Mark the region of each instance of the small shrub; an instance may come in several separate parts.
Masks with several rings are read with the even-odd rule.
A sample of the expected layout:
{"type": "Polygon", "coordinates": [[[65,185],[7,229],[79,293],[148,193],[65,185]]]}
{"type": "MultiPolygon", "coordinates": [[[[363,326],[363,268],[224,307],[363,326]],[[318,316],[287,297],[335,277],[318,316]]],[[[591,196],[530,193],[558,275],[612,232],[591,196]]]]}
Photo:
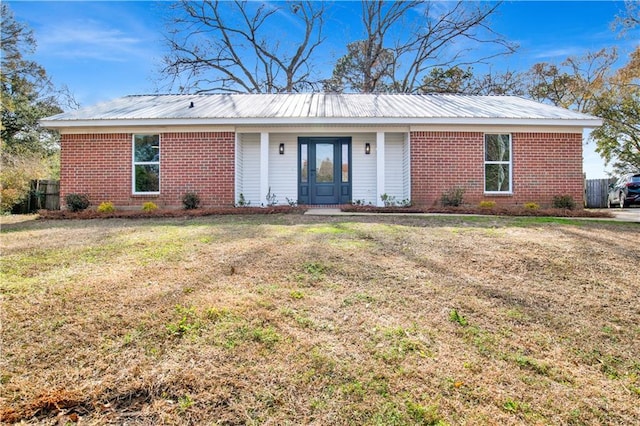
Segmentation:
{"type": "Polygon", "coordinates": [[[186,210],[191,210],[196,209],[199,207],[200,203],[200,199],[196,192],[186,192],[182,198],[183,208],[186,210]]]}
{"type": "Polygon", "coordinates": [[[153,211],[158,209],[158,207],[155,203],[151,202],[145,202],[142,206],[142,210],[146,212],[148,212],[153,211]]]}
{"type": "Polygon", "coordinates": [[[463,202],[463,198],[465,191],[465,189],[461,187],[452,188],[452,189],[442,194],[441,198],[441,202],[444,207],[452,206],[456,207],[460,206],[463,202]]]}
{"type": "Polygon", "coordinates": [[[26,195],[18,190],[14,188],[2,188],[0,192],[0,212],[10,212],[13,206],[17,204],[24,199],[26,195]]]}
{"type": "Polygon", "coordinates": [[[268,192],[265,198],[266,198],[267,206],[270,207],[274,206],[279,203],[278,202],[276,194],[272,193],[271,191],[271,187],[269,187],[268,190],[268,192]]]}
{"type": "Polygon", "coordinates": [[[524,204],[524,208],[530,210],[537,210],[541,207],[536,203],[534,202],[528,202],[524,204]]]}
{"type": "Polygon", "coordinates": [[[496,206],[496,202],[494,201],[482,201],[479,203],[479,207],[482,208],[495,208],[496,206]]]}
{"type": "Polygon", "coordinates": [[[90,202],[88,196],[83,194],[78,194],[73,193],[65,195],[65,200],[67,207],[70,211],[75,212],[82,211],[86,209],[90,206],[90,202]]]}
{"type": "Polygon", "coordinates": [[[564,195],[560,196],[555,196],[553,200],[553,207],[555,208],[572,210],[576,208],[576,204],[573,198],[569,195],[564,195]]]}
{"type": "Polygon", "coordinates": [[[396,206],[396,198],[385,193],[380,196],[380,197],[385,207],[389,207],[396,206]]]}
{"type": "Polygon", "coordinates": [[[298,201],[296,200],[288,199],[290,198],[286,197],[286,200],[289,206],[292,207],[297,207],[298,203],[298,201]]]}
{"type": "Polygon", "coordinates": [[[241,194],[240,192],[238,202],[236,203],[236,207],[245,207],[250,206],[251,202],[246,200],[242,192],[241,194]]]}
{"type": "Polygon", "coordinates": [[[98,206],[97,211],[100,213],[111,213],[115,211],[115,207],[112,202],[103,202],[98,206]]]}

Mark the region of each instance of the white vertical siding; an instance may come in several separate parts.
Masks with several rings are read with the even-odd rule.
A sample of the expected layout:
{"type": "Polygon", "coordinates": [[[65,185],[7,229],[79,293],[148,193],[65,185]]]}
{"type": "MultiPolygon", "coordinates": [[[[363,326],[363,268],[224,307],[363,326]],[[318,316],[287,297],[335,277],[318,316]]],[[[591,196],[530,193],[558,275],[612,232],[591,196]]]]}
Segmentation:
{"type": "Polygon", "coordinates": [[[385,136],[385,193],[391,197],[395,197],[396,201],[400,201],[406,199],[405,192],[405,142],[403,133],[386,133],[385,136]]]}
{"type": "Polygon", "coordinates": [[[297,135],[293,134],[270,134],[269,159],[269,184],[271,189],[271,193],[276,195],[277,203],[287,205],[287,199],[297,202],[298,196],[298,185],[297,152],[298,148],[297,141],[297,135]],[[280,143],[284,143],[286,152],[282,155],[279,154],[279,147],[280,143]]]}
{"type": "Polygon", "coordinates": [[[239,155],[241,158],[241,168],[238,172],[238,187],[237,191],[238,195],[243,194],[245,201],[250,203],[254,206],[259,206],[263,202],[260,199],[260,134],[248,134],[244,133],[239,135],[239,155]]]}
{"type": "Polygon", "coordinates": [[[376,206],[384,206],[381,194],[387,194],[386,185],[386,136],[384,132],[376,132],[376,149],[377,159],[376,168],[377,174],[376,189],[376,193],[379,197],[376,201],[376,206]]]}
{"type": "Polygon", "coordinates": [[[376,193],[376,182],[377,178],[376,167],[377,160],[376,153],[376,133],[360,133],[352,135],[352,201],[364,201],[366,205],[370,203],[375,205],[379,197],[376,193]],[[365,143],[371,143],[371,154],[365,155],[365,143]]]}
{"type": "MultiPolygon", "coordinates": [[[[309,135],[282,133],[269,133],[268,181],[271,193],[276,195],[278,204],[287,204],[287,199],[297,202],[298,192],[298,136],[320,136],[316,134],[309,135]],[[284,156],[279,154],[279,144],[284,142],[285,148],[284,156]]],[[[350,136],[352,140],[352,200],[374,205],[378,203],[382,194],[377,193],[377,159],[376,133],[355,133],[350,135],[327,133],[326,136],[350,136]],[[371,154],[365,154],[365,143],[371,143],[371,154]]],[[[260,133],[243,133],[238,135],[237,178],[237,198],[243,193],[245,201],[256,207],[267,203],[260,194],[260,133]]],[[[410,198],[409,167],[409,150],[407,136],[403,133],[385,133],[385,193],[399,201],[410,198]]]]}
{"type": "Polygon", "coordinates": [[[270,184],[269,179],[269,136],[270,136],[268,132],[261,132],[260,137],[260,179],[259,177],[260,185],[260,191],[259,198],[263,204],[266,203],[267,198],[270,194],[269,193],[270,184]]]}

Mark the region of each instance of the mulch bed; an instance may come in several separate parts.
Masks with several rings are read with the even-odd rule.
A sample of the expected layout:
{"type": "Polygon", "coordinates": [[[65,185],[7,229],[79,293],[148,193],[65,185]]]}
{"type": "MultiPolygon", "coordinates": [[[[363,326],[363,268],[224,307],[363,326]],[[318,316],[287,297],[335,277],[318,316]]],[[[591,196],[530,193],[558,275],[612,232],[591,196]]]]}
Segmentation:
{"type": "Polygon", "coordinates": [[[432,213],[455,214],[484,215],[507,216],[560,217],[593,218],[613,218],[612,214],[608,212],[579,209],[570,210],[553,208],[551,209],[529,209],[522,207],[498,207],[484,208],[473,206],[443,207],[418,208],[416,207],[381,207],[371,206],[347,205],[340,208],[344,212],[383,213],[432,213]]]}
{"type": "MultiPolygon", "coordinates": [[[[302,214],[309,209],[305,206],[274,206],[270,207],[229,207],[186,210],[170,209],[161,209],[149,211],[133,210],[117,210],[113,212],[103,213],[93,210],[86,210],[78,212],[72,212],[68,210],[42,210],[38,211],[40,219],[76,219],[121,218],[162,218],[195,217],[218,215],[258,215],[281,214],[302,214]]],[[[426,208],[393,206],[387,207],[352,205],[344,205],[340,207],[342,212],[367,213],[403,213],[410,214],[429,213],[508,216],[561,217],[590,218],[613,218],[612,214],[608,212],[579,209],[572,210],[564,209],[528,209],[521,207],[503,207],[483,208],[471,206],[447,207],[434,207],[426,208]]]]}
{"type": "Polygon", "coordinates": [[[233,207],[211,208],[184,210],[172,209],[161,209],[149,211],[133,210],[117,210],[113,212],[105,213],[94,210],[87,210],[76,212],[72,212],[68,210],[39,210],[39,219],[77,219],[132,218],[159,218],[196,217],[216,215],[257,215],[280,214],[284,213],[291,214],[303,214],[308,208],[298,206],[294,207],[290,206],[273,206],[271,207],[233,207]]]}

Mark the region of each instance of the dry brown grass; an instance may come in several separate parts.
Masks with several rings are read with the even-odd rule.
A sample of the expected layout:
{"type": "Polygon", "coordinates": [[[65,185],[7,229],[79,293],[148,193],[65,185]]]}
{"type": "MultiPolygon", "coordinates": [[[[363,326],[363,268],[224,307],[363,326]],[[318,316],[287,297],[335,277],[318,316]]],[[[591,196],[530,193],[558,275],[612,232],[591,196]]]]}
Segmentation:
{"type": "Polygon", "coordinates": [[[138,220],[35,221],[2,226],[2,337],[0,415],[3,421],[51,424],[261,424],[637,424],[640,420],[640,282],[638,275],[640,228],[635,224],[558,220],[452,217],[409,218],[387,217],[325,218],[291,215],[138,220]]]}

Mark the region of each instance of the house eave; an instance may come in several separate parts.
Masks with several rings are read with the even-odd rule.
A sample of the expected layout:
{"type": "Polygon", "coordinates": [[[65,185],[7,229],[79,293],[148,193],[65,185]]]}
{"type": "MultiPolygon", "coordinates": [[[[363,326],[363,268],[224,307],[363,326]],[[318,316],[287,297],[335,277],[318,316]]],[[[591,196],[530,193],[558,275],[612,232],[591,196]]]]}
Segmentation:
{"type": "Polygon", "coordinates": [[[602,125],[602,120],[598,118],[581,119],[523,118],[497,118],[489,117],[477,118],[453,117],[455,118],[394,117],[348,118],[328,118],[323,118],[190,118],[184,119],[166,118],[144,119],[112,119],[90,120],[49,120],[45,119],[40,121],[41,126],[52,129],[103,128],[139,127],[224,126],[300,126],[347,125],[368,126],[413,125],[449,125],[472,126],[484,125],[501,126],[527,126],[596,128],[602,125]]]}

